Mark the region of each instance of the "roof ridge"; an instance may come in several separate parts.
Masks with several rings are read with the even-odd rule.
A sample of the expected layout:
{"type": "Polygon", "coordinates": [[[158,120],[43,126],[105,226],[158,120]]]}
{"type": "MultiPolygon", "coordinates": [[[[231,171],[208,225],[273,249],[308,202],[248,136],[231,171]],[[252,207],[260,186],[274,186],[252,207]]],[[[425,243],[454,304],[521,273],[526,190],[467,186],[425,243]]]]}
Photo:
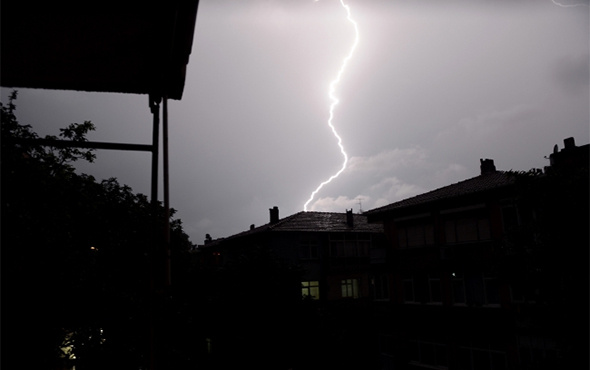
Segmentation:
{"type": "Polygon", "coordinates": [[[293,214],[278,220],[278,221],[274,223],[270,223],[270,222],[260,227],[267,226],[268,226],[269,229],[272,229],[278,226],[283,224],[289,220],[295,218],[295,216],[299,215],[300,214],[305,213],[305,211],[300,211],[298,212],[293,214]]]}
{"type": "Polygon", "coordinates": [[[371,213],[378,212],[390,208],[395,205],[404,202],[408,202],[414,199],[418,198],[425,197],[439,191],[467,183],[471,181],[488,177],[501,175],[505,176],[508,175],[508,171],[497,170],[494,172],[481,174],[440,187],[415,195],[411,197],[405,198],[371,210],[366,211],[363,213],[371,213]]]}

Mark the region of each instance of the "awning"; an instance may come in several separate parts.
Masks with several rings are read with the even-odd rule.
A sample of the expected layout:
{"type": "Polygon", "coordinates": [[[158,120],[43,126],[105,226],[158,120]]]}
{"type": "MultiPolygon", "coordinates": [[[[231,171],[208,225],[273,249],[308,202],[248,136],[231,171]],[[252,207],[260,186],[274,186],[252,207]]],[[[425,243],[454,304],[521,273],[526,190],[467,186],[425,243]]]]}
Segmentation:
{"type": "Polygon", "coordinates": [[[196,20],[198,0],[186,1],[159,1],[141,2],[130,4],[124,1],[89,2],[62,4],[48,2],[38,7],[36,2],[14,1],[2,1],[1,24],[1,57],[0,84],[5,87],[54,89],[141,94],[148,94],[180,100],[184,89],[186,69],[191,51],[196,20]]]}

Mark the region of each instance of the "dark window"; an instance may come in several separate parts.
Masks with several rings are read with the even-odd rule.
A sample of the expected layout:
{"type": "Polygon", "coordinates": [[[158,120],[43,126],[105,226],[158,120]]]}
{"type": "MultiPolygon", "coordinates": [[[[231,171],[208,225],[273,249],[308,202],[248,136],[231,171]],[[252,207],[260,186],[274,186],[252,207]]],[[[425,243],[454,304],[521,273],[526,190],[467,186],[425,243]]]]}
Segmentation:
{"type": "Polygon", "coordinates": [[[432,303],[441,303],[442,301],[441,284],[440,276],[432,274],[428,276],[429,290],[429,302],[432,303]]]}
{"type": "Polygon", "coordinates": [[[300,244],[300,258],[303,259],[316,259],[319,257],[318,250],[319,252],[319,247],[317,242],[315,241],[301,241],[300,244]]]}
{"type": "Polygon", "coordinates": [[[454,272],[451,275],[452,292],[453,298],[453,304],[466,304],[465,287],[465,282],[462,273],[454,272]]]}
{"type": "Polygon", "coordinates": [[[373,293],[373,299],[378,300],[389,300],[389,285],[388,276],[385,274],[380,274],[374,276],[371,281],[372,285],[373,293]]]}
{"type": "Polygon", "coordinates": [[[411,340],[408,345],[409,353],[408,353],[410,361],[414,363],[430,367],[439,368],[446,368],[448,365],[446,346],[444,344],[418,340],[411,340]]]}
{"type": "Polygon", "coordinates": [[[401,248],[412,247],[420,247],[434,244],[434,226],[430,223],[417,223],[413,224],[401,225],[398,230],[398,241],[401,248]]]}
{"type": "Polygon", "coordinates": [[[403,279],[403,294],[404,302],[406,302],[410,303],[415,302],[414,285],[414,281],[413,276],[408,276],[403,279]]]}
{"type": "Polygon", "coordinates": [[[500,304],[499,285],[499,281],[497,277],[493,275],[484,274],[485,299],[485,303],[488,305],[495,305],[500,304]]]}
{"type": "Polygon", "coordinates": [[[518,216],[517,212],[516,207],[512,206],[507,206],[502,208],[502,217],[504,229],[505,232],[509,232],[513,230],[514,228],[518,226],[518,216]]]}
{"type": "Polygon", "coordinates": [[[491,236],[489,221],[487,217],[480,216],[480,217],[472,216],[474,217],[469,217],[453,218],[445,220],[444,225],[446,243],[452,244],[455,243],[463,243],[489,240],[491,236]]]}

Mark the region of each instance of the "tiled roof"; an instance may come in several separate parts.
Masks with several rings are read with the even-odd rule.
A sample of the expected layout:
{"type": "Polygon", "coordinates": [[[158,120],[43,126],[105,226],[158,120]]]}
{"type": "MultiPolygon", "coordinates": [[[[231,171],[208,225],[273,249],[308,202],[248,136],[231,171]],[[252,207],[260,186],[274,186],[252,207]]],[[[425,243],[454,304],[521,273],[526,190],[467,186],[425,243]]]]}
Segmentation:
{"type": "Polygon", "coordinates": [[[353,226],[348,226],[346,213],[302,211],[278,220],[276,223],[269,223],[228,237],[220,240],[227,240],[255,234],[267,231],[268,232],[368,232],[379,233],[383,231],[382,225],[378,224],[368,224],[367,217],[363,214],[353,214],[353,226]]]}
{"type": "Polygon", "coordinates": [[[381,225],[368,224],[367,217],[361,214],[352,214],[353,218],[353,227],[347,225],[347,217],[346,213],[316,212],[305,212],[303,211],[285,218],[274,224],[269,225],[269,228],[276,231],[317,231],[340,232],[347,232],[351,231],[358,232],[382,232],[381,225]]]}
{"type": "Polygon", "coordinates": [[[378,208],[365,212],[364,215],[371,216],[381,213],[418,205],[455,198],[503,187],[514,183],[514,177],[509,175],[509,173],[501,171],[483,174],[472,178],[437,189],[409,198],[378,208]]]}

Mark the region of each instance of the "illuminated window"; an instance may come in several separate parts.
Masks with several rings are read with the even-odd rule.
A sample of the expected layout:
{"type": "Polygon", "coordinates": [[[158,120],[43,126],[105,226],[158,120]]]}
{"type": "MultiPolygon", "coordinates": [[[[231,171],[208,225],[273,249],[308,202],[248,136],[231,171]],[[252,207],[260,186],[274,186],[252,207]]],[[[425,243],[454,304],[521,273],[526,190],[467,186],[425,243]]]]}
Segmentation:
{"type": "Polygon", "coordinates": [[[342,297],[345,298],[359,298],[359,280],[357,279],[345,279],[341,281],[342,297]]]}
{"type": "Polygon", "coordinates": [[[301,283],[302,287],[302,297],[304,298],[308,297],[314,300],[320,299],[319,298],[319,282],[317,281],[305,281],[301,283]]]}

